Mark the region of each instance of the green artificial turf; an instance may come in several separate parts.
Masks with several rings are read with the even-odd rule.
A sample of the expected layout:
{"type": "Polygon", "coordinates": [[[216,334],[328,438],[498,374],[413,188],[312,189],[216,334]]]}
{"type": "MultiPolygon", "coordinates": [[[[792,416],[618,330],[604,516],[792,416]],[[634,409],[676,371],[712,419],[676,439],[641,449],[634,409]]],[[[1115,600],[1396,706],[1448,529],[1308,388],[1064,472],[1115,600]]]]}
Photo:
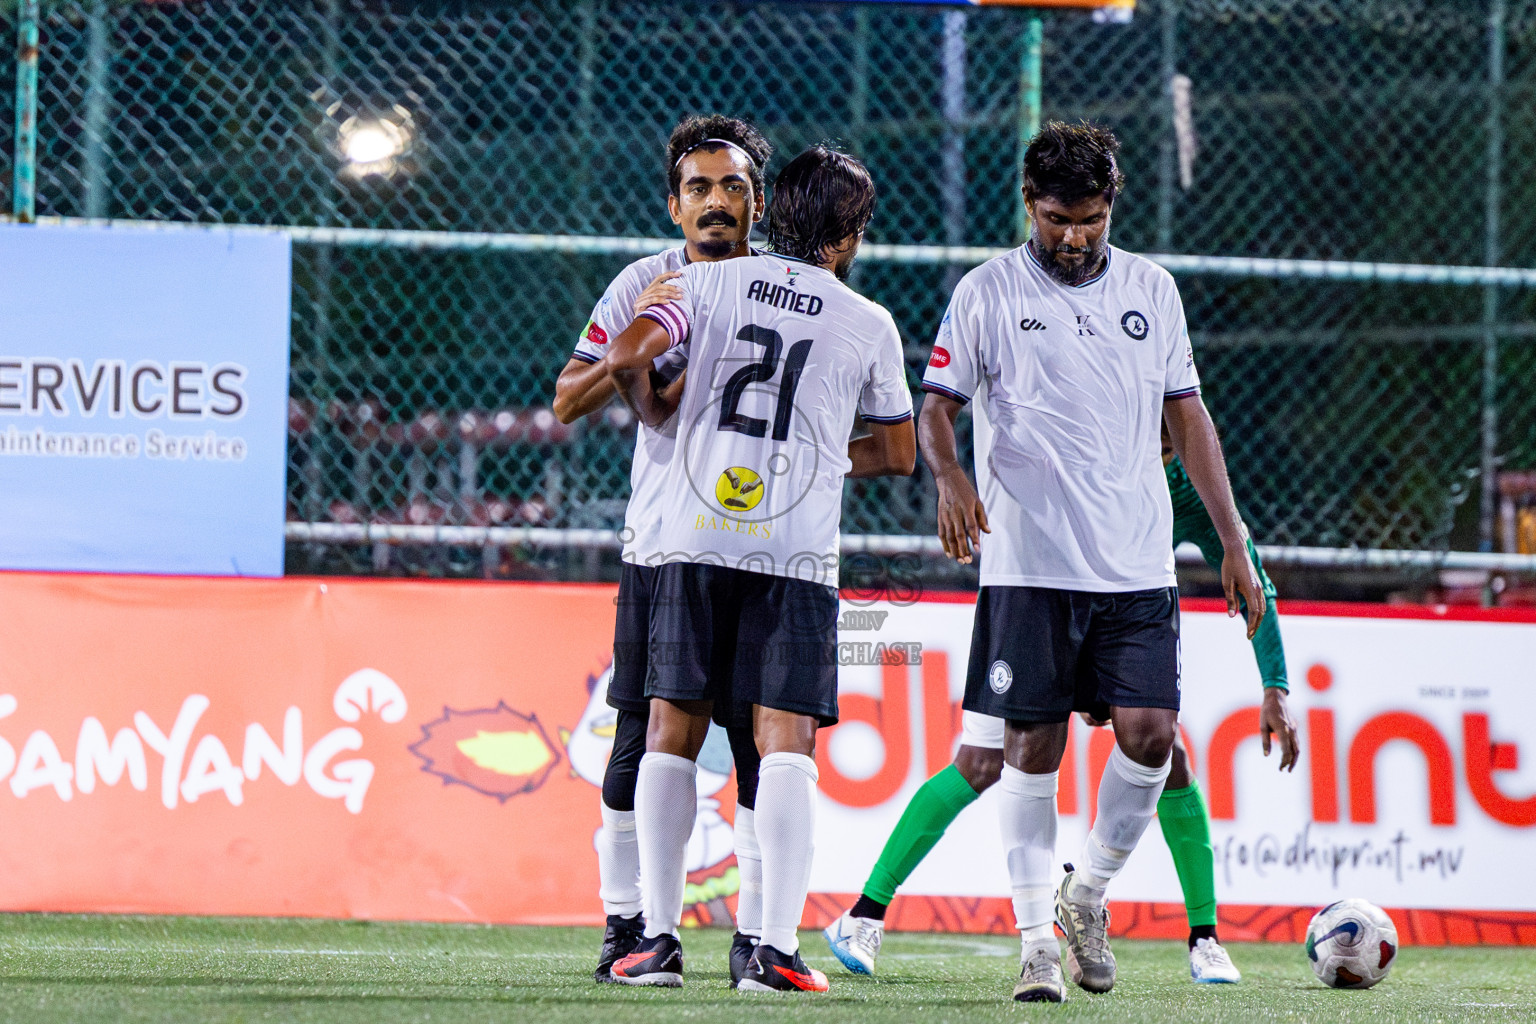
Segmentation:
{"type": "Polygon", "coordinates": [[[1008,937],[888,935],[876,978],[852,977],[831,959],[816,932],[804,933],[806,959],[829,973],[834,987],[826,995],[776,996],[737,994],[727,989],[728,932],[686,933],[688,984],[682,991],[634,990],[592,983],[590,973],[600,934],[594,929],[493,927],[291,920],[0,915],[0,1021],[125,1024],[129,1022],[535,1022],[857,1021],[884,1024],[954,1021],[1309,1021],[1450,1022],[1536,1020],[1536,950],[1408,948],[1385,983],[1367,992],[1330,991],[1314,980],[1299,947],[1235,944],[1230,948],[1245,980],[1235,987],[1191,984],[1182,943],[1118,942],[1119,982],[1111,994],[1092,997],[1073,988],[1064,1007],[1012,1003],[1018,944],[1008,937]]]}

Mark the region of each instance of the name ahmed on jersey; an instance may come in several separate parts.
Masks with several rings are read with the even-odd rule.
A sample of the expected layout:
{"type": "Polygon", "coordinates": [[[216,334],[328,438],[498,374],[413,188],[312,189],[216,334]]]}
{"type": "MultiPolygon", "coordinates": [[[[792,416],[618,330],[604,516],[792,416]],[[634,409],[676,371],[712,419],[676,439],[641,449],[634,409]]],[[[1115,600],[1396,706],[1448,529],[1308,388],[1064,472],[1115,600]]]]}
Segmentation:
{"type": "Polygon", "coordinates": [[[778,308],[810,316],[816,316],[821,313],[824,303],[819,296],[794,290],[795,278],[799,273],[792,268],[786,268],[787,278],[785,283],[777,284],[763,280],[754,280],[748,288],[747,298],[778,308]]]}

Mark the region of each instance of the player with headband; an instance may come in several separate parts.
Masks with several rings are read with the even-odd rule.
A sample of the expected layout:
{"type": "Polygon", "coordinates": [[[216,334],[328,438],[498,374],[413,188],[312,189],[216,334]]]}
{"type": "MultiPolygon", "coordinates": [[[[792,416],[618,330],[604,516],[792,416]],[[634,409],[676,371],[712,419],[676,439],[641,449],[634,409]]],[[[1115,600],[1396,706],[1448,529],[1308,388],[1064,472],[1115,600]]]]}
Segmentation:
{"type": "MultiPolygon", "coordinates": [[[[765,209],[764,170],[773,148],[750,123],[718,115],[683,119],[671,134],[666,157],[669,214],[684,233],[685,244],[631,263],[609,284],[580,335],[574,353],[557,380],[554,412],[565,424],[603,408],[616,394],[606,364],[611,340],[618,337],[640,311],[676,293],[668,283],[687,265],[753,255],[747,239],[765,209]]],[[[597,836],[600,889],[608,924],[594,977],[598,982],[612,981],[610,967],[637,946],[643,933],[641,879],[635,827],[635,788],[640,759],[644,753],[649,704],[644,692],[651,610],[651,590],[663,492],[663,470],[672,455],[672,436],[639,424],[631,471],[631,497],[626,510],[612,671],[606,700],[617,712],[614,740],[602,787],[602,826],[597,836]]],[[[758,757],[749,727],[730,730],[730,744],[737,766],[736,849],[741,886],[738,902],[738,929],[731,955],[733,973],[745,965],[761,928],[761,864],[753,829],[758,757]]],[[[675,379],[682,371],[681,360],[665,359],[656,362],[655,373],[675,379]]]]}
{"type": "Polygon", "coordinates": [[[813,754],[817,729],[837,722],[837,599],[839,526],[844,478],[910,474],[917,451],[900,336],[889,313],[844,285],[874,206],[875,188],[864,165],[845,154],[814,146],[791,161],[777,177],[769,209],[769,251],[756,259],[690,266],[678,280],[679,298],[647,309],[613,345],[612,370],[627,399],[651,424],[674,423],[677,440],[668,473],[652,624],[651,719],[636,794],[642,872],[647,879],[645,941],[612,969],[616,980],[638,985],[681,986],[682,857],[693,825],[691,808],[699,750],[711,721],[750,721],[762,757],[755,824],[762,855],[762,935],[735,988],[746,991],[825,992],[827,980],[800,957],[798,934],[810,877],[818,774],[813,754]],[[681,396],[659,393],[648,372],[657,357],[686,348],[689,368],[681,396]],[[850,440],[856,414],[861,414],[870,433],[850,440]]]}

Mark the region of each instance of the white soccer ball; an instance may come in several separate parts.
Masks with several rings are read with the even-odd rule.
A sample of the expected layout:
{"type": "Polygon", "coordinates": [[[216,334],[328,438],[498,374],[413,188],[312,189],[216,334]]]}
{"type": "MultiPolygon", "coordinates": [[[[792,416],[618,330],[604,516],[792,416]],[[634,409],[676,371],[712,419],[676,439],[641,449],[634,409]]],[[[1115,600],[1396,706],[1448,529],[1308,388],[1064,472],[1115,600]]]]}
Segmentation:
{"type": "Polygon", "coordinates": [[[1395,926],[1387,914],[1378,907],[1362,899],[1352,898],[1333,903],[1319,910],[1308,925],[1305,949],[1313,971],[1324,984],[1336,988],[1365,989],[1374,986],[1387,976],[1397,957],[1398,938],[1395,926]]]}

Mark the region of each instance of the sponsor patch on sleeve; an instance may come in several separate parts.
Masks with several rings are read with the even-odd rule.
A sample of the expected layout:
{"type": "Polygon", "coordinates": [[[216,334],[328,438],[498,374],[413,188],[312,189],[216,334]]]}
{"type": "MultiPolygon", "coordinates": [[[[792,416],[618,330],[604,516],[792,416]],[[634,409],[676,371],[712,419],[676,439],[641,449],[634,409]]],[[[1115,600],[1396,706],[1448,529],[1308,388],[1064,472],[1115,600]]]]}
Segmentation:
{"type": "Polygon", "coordinates": [[[586,328],[583,333],[583,337],[597,345],[604,345],[608,343],[608,337],[605,331],[593,321],[589,320],[586,328]]]}
{"type": "Polygon", "coordinates": [[[936,368],[942,368],[948,365],[951,360],[951,356],[948,350],[940,346],[935,345],[928,364],[936,368]]]}

